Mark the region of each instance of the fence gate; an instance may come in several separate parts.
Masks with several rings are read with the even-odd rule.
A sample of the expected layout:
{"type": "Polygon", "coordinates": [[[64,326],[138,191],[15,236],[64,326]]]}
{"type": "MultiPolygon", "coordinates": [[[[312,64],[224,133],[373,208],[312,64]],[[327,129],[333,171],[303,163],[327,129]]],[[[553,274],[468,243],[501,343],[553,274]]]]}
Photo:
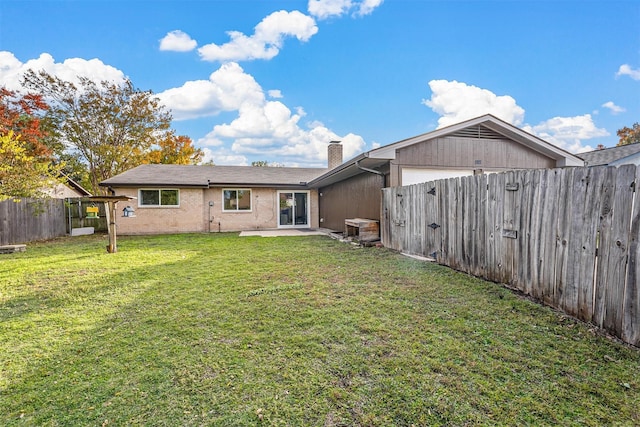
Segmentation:
{"type": "Polygon", "coordinates": [[[72,229],[86,227],[93,227],[95,232],[108,232],[105,207],[105,203],[91,202],[85,198],[68,198],[66,201],[66,223],[67,231],[70,235],[72,229]],[[96,217],[94,218],[87,214],[87,207],[97,208],[98,210],[96,217]]]}

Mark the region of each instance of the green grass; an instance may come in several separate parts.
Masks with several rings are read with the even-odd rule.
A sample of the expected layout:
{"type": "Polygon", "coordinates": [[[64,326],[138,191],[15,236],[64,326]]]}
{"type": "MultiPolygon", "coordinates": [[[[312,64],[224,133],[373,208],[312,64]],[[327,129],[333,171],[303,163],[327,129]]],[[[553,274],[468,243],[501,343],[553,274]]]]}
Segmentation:
{"type": "Polygon", "coordinates": [[[520,297],[495,284],[377,248],[359,248],[320,236],[281,238],[240,238],[233,234],[191,235],[120,238],[118,254],[106,254],[104,237],[82,237],[28,245],[28,252],[0,256],[0,425],[91,426],[114,425],[185,426],[308,425],[332,426],[543,425],[640,425],[640,352],[606,337],[587,326],[520,297]]]}

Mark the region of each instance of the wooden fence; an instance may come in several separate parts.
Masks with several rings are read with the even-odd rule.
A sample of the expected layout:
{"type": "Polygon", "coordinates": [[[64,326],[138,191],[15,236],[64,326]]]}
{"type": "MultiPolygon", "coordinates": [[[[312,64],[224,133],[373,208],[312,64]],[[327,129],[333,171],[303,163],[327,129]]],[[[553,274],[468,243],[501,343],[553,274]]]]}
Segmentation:
{"type": "Polygon", "coordinates": [[[108,232],[105,204],[100,202],[92,202],[85,198],[69,198],[71,199],[66,199],[67,203],[66,213],[67,217],[67,231],[70,235],[72,228],[93,227],[95,232],[108,232]],[[87,208],[89,206],[98,208],[97,218],[93,218],[87,217],[87,208]]]}
{"type": "Polygon", "coordinates": [[[618,167],[603,167],[513,171],[497,174],[463,177],[383,190],[381,235],[385,246],[407,253],[432,257],[440,263],[485,279],[506,284],[570,315],[603,328],[628,343],[640,347],[640,289],[638,285],[640,274],[640,203],[635,200],[640,173],[633,165],[618,167]]]}
{"type": "Polygon", "coordinates": [[[7,200],[0,202],[0,245],[6,245],[48,239],[66,235],[65,204],[63,199],[24,199],[17,203],[12,200],[7,200]]]}

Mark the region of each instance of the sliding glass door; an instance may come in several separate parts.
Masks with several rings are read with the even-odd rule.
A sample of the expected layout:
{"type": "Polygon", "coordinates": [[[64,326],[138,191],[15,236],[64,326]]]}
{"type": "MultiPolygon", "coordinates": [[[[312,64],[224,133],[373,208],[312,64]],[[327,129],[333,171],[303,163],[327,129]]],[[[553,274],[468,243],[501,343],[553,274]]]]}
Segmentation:
{"type": "Polygon", "coordinates": [[[279,191],[278,194],[279,212],[278,221],[278,226],[284,228],[289,227],[296,228],[302,228],[309,227],[309,192],[297,192],[279,191]]]}

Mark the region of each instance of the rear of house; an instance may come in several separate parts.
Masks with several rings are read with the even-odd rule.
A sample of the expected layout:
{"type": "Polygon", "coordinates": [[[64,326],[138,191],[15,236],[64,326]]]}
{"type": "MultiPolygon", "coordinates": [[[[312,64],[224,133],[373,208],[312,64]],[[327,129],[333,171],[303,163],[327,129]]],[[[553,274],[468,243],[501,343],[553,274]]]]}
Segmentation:
{"type": "MultiPolygon", "coordinates": [[[[118,219],[118,233],[123,234],[133,234],[211,232],[282,228],[300,228],[319,227],[317,190],[308,189],[306,182],[327,170],[318,168],[292,168],[225,166],[142,165],[102,182],[114,194],[136,197],[129,204],[135,215],[118,219]]],[[[122,212],[128,206],[118,206],[122,212]]]]}
{"type": "Polygon", "coordinates": [[[439,179],[517,169],[583,166],[583,160],[491,115],[486,115],[391,144],[363,153],[347,162],[342,163],[342,146],[334,140],[328,145],[328,169],[312,168],[221,166],[143,165],[102,182],[114,194],[136,197],[131,206],[136,215],[119,221],[119,234],[233,231],[263,229],[320,227],[344,231],[345,219],[358,218],[378,220],[382,217],[381,194],[383,188],[407,185],[439,179]]]}

